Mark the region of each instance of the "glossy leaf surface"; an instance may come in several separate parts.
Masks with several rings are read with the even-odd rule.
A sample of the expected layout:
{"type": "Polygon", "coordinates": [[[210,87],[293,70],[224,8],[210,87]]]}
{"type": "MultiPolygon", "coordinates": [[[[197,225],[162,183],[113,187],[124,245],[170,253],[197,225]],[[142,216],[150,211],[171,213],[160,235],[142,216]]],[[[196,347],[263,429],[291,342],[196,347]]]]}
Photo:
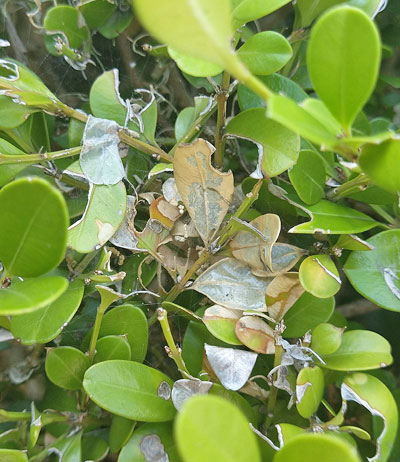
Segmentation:
{"type": "Polygon", "coordinates": [[[299,273],[300,281],[305,290],[319,298],[329,298],[337,293],[341,286],[341,282],[337,268],[331,258],[327,255],[312,255],[305,259],[300,266],[299,273]]]}
{"type": "Polygon", "coordinates": [[[114,414],[134,420],[153,422],[167,421],[173,419],[175,411],[171,398],[172,382],[166,375],[157,370],[133,361],[113,360],[96,364],[88,369],[84,378],[83,385],[85,390],[96,404],[114,414]]]}
{"type": "Polygon", "coordinates": [[[179,450],[185,461],[190,462],[203,462],[207,460],[217,460],[221,462],[246,462],[250,460],[254,462],[260,462],[260,456],[255,435],[251,431],[246,418],[234,405],[219,397],[213,396],[196,396],[188,401],[177,418],[175,426],[175,433],[179,450]],[[225,431],[229,425],[229,432],[225,431]]]}
{"type": "Polygon", "coordinates": [[[55,268],[63,259],[66,248],[66,234],[68,223],[68,217],[66,203],[61,193],[44,180],[37,178],[22,178],[7,185],[0,192],[0,258],[8,275],[17,275],[23,277],[39,276],[55,268]]]}
{"type": "Polygon", "coordinates": [[[400,250],[400,231],[396,230],[390,230],[377,234],[366,241],[375,248],[367,252],[361,251],[353,251],[343,268],[347,276],[355,289],[365,297],[382,307],[391,310],[396,311],[400,311],[400,287],[399,283],[400,271],[398,257],[400,250]]]}

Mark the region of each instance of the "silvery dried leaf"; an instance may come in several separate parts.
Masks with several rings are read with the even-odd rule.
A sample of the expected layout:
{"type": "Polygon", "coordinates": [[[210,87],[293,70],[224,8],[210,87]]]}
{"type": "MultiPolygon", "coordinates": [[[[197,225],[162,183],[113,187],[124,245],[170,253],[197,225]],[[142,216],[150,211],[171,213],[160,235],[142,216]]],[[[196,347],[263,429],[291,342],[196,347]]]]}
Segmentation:
{"type": "Polygon", "coordinates": [[[219,261],[213,265],[198,277],[193,285],[193,289],[205,295],[215,303],[229,308],[241,310],[250,310],[267,311],[265,300],[265,296],[266,290],[271,280],[267,279],[260,279],[254,276],[248,266],[232,258],[228,258],[219,261]]]}
{"type": "Polygon", "coordinates": [[[137,249],[138,241],[134,233],[134,219],[136,215],[135,201],[135,197],[127,195],[127,205],[126,212],[124,220],[120,226],[115,234],[109,239],[112,244],[119,247],[131,250],[137,249]]]}
{"type": "Polygon", "coordinates": [[[116,122],[109,120],[96,118],[89,115],[85,128],[82,140],[83,144],[80,156],[80,164],[83,172],[90,182],[99,185],[112,185],[117,183],[125,177],[125,171],[120,157],[118,145],[119,141],[118,132],[120,128],[116,122]]]}
{"type": "Polygon", "coordinates": [[[175,382],[173,386],[172,393],[172,400],[175,407],[180,412],[185,401],[192,396],[199,394],[207,394],[211,387],[212,387],[213,383],[208,381],[193,380],[187,379],[180,379],[175,382]]]}
{"type": "Polygon", "coordinates": [[[239,390],[246,382],[250,376],[256,361],[258,354],[256,353],[237,349],[217,347],[205,344],[205,349],[207,358],[212,368],[223,386],[229,390],[239,390]]]}

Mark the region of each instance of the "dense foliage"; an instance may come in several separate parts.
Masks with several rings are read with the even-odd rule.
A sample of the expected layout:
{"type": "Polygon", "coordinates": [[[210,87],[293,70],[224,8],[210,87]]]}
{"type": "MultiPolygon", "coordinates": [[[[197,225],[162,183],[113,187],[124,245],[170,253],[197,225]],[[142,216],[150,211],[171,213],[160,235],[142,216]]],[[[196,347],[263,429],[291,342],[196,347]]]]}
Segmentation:
{"type": "Polygon", "coordinates": [[[4,1],[0,64],[0,359],[1,363],[0,462],[78,462],[105,460],[124,462],[227,462],[400,461],[397,404],[400,399],[398,373],[400,292],[400,157],[398,72],[400,8],[396,1],[357,0],[159,0],[4,1]]]}

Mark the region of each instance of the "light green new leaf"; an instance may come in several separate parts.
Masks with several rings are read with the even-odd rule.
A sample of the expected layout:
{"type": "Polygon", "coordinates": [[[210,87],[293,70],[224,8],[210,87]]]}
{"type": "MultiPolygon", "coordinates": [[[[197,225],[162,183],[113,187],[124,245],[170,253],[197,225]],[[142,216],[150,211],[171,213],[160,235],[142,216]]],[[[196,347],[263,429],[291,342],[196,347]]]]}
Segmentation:
{"type": "Polygon", "coordinates": [[[322,460],[325,462],[336,462],[341,460],[348,462],[362,462],[358,454],[357,449],[341,438],[337,436],[329,435],[318,433],[307,433],[295,437],[287,442],[275,455],[273,462],[319,462],[322,460]]]}
{"type": "Polygon", "coordinates": [[[112,120],[116,121],[119,125],[124,126],[126,121],[127,111],[126,103],[122,99],[119,93],[119,73],[117,69],[113,69],[103,73],[95,80],[90,90],[89,98],[91,111],[95,117],[112,120]]]}
{"type": "Polygon", "coordinates": [[[307,292],[305,292],[286,314],[284,318],[284,322],[287,327],[283,333],[283,337],[288,338],[296,338],[301,336],[321,323],[328,321],[332,314],[334,309],[335,303],[334,297],[320,299],[307,292]]]}
{"type": "Polygon", "coordinates": [[[46,359],[45,368],[47,377],[57,386],[70,390],[77,390],[81,388],[84,374],[90,363],[88,357],[78,349],[68,346],[63,346],[61,347],[53,348],[49,349],[46,359]]]}
{"type": "Polygon", "coordinates": [[[312,338],[311,347],[313,351],[320,355],[329,354],[333,353],[340,347],[342,340],[343,333],[344,329],[329,323],[321,323],[312,330],[312,338]]]}
{"type": "MultiPolygon", "coordinates": [[[[88,253],[105,244],[115,233],[123,221],[126,209],[126,191],[124,183],[120,182],[114,185],[91,185],[89,191],[88,202],[84,213],[80,220],[76,221],[68,230],[68,245],[80,253],[88,253]]],[[[81,172],[80,168],[75,162],[73,166],[69,166],[68,170],[81,172]]]]}
{"type": "Polygon", "coordinates": [[[235,332],[237,322],[241,316],[241,312],[236,310],[229,309],[219,305],[214,305],[206,309],[203,316],[203,321],[209,331],[217,338],[229,344],[236,345],[242,345],[235,332]]]}
{"type": "Polygon", "coordinates": [[[322,298],[329,298],[337,293],[341,286],[341,282],[338,271],[330,256],[324,254],[320,255],[313,255],[308,257],[301,263],[299,271],[299,278],[301,283],[305,290],[317,297],[322,298]]]}
{"type": "Polygon", "coordinates": [[[68,216],[66,204],[62,194],[45,180],[38,178],[23,178],[14,181],[1,189],[0,194],[0,258],[6,270],[6,274],[24,277],[38,276],[54,269],[61,261],[65,255],[68,220],[68,216]]]}
{"type": "Polygon", "coordinates": [[[170,47],[168,47],[168,52],[170,56],[176,63],[180,70],[189,75],[197,77],[211,77],[220,74],[224,69],[219,65],[190,56],[177,51],[170,47]]]}
{"type": "Polygon", "coordinates": [[[344,266],[345,272],[354,288],[362,295],[383,308],[395,311],[400,311],[400,266],[399,262],[400,246],[400,230],[390,230],[379,233],[367,240],[367,243],[373,246],[373,250],[367,252],[363,251],[353,251],[344,266]]]}
{"type": "Polygon", "coordinates": [[[297,163],[289,170],[289,177],[292,184],[301,200],[307,204],[313,204],[319,201],[324,195],[325,177],[326,179],[325,167],[324,163],[320,156],[315,151],[309,150],[301,150],[297,163]]]}
{"type": "Polygon", "coordinates": [[[202,462],[207,461],[230,462],[260,462],[260,456],[256,437],[250,428],[246,418],[235,405],[220,397],[209,395],[198,395],[189,399],[184,405],[175,422],[175,434],[180,454],[186,462],[202,462]]]}
{"type": "Polygon", "coordinates": [[[366,214],[342,205],[324,200],[317,203],[306,208],[311,218],[311,221],[297,225],[289,230],[290,233],[296,233],[311,234],[315,232],[319,232],[325,234],[348,234],[359,233],[371,229],[379,224],[366,214]]]}
{"type": "Polygon", "coordinates": [[[131,360],[131,349],[129,344],[124,336],[110,335],[111,336],[106,336],[99,339],[96,344],[96,353],[94,357],[94,363],[96,363],[111,360],[131,360]]]}
{"type": "Polygon", "coordinates": [[[324,376],[322,370],[317,366],[313,367],[304,367],[299,373],[296,380],[296,406],[297,410],[301,416],[307,419],[311,417],[317,410],[320,404],[324,391],[324,376]]]}
{"type": "Polygon", "coordinates": [[[355,118],[369,98],[375,86],[378,74],[380,62],[380,38],[376,27],[368,15],[359,9],[347,6],[341,6],[330,10],[318,20],[312,31],[307,54],[307,63],[310,77],[316,92],[348,134],[355,118]]]}
{"type": "Polygon", "coordinates": [[[220,0],[216,2],[212,0],[171,0],[167,2],[163,0],[132,0],[134,7],[139,19],[146,28],[154,37],[163,42],[178,52],[213,63],[233,72],[242,72],[248,75],[247,71],[235,55],[230,44],[233,33],[231,22],[231,9],[230,0],[220,0]]]}
{"type": "Polygon", "coordinates": [[[113,360],[96,364],[86,371],[83,384],[85,390],[96,404],[114,414],[134,420],[149,422],[159,422],[172,420],[176,412],[171,399],[171,394],[173,382],[164,374],[157,370],[133,361],[113,360]]]}
{"type": "Polygon", "coordinates": [[[26,452],[21,451],[13,449],[0,449],[0,460],[3,462],[28,462],[28,458],[26,452]]]}
{"type": "Polygon", "coordinates": [[[18,279],[13,279],[10,287],[2,289],[0,289],[0,315],[9,316],[30,313],[47,305],[53,302],[65,292],[68,286],[68,282],[65,278],[58,276],[42,276],[44,277],[25,279],[23,282],[18,279]]]}
{"type": "Polygon", "coordinates": [[[260,167],[263,173],[268,177],[277,176],[295,164],[299,155],[300,147],[300,139],[298,135],[273,120],[267,118],[265,114],[265,110],[261,108],[253,108],[240,113],[229,122],[226,128],[226,133],[254,141],[260,146],[260,154],[261,158],[260,167]]]}
{"type": "Polygon", "coordinates": [[[66,291],[59,297],[51,303],[30,313],[23,316],[14,316],[11,320],[11,330],[15,338],[19,338],[23,344],[46,343],[54,339],[72,318],[78,309],[83,296],[84,286],[82,281],[77,279],[71,283],[66,291]]]}
{"type": "Polygon", "coordinates": [[[400,139],[391,139],[379,145],[368,144],[363,147],[359,159],[359,164],[363,171],[371,178],[372,182],[386,190],[395,193],[400,191],[400,177],[399,173],[400,161],[400,139]]]}
{"type": "Polygon", "coordinates": [[[323,366],[329,369],[341,371],[348,371],[369,370],[387,366],[391,364],[393,360],[391,353],[391,347],[388,341],[377,333],[365,330],[354,330],[343,333],[342,342],[339,348],[333,353],[321,356],[325,363],[323,366]]]}
{"type": "Polygon", "coordinates": [[[99,334],[99,338],[112,335],[125,335],[131,349],[131,360],[142,363],[146,355],[148,342],[148,326],[146,316],[140,308],[129,304],[123,304],[108,311],[105,315],[102,322],[99,334]]]}
{"type": "Polygon", "coordinates": [[[321,147],[321,150],[334,150],[339,143],[336,137],[337,133],[331,131],[325,126],[323,122],[294,101],[284,96],[275,94],[268,99],[267,113],[268,117],[283,125],[289,129],[321,147]]]}
{"type": "Polygon", "coordinates": [[[180,462],[180,460],[175,442],[172,433],[172,426],[170,422],[159,422],[155,423],[146,423],[140,426],[122,449],[117,462],[147,462],[154,459],[155,453],[158,461],[173,462],[180,462]]]}
{"type": "Polygon", "coordinates": [[[248,22],[258,19],[271,13],[277,10],[283,6],[290,2],[290,0],[270,0],[267,2],[264,0],[232,0],[232,4],[233,8],[232,15],[234,19],[236,28],[248,22]]]}
{"type": "Polygon", "coordinates": [[[265,31],[254,35],[243,44],[238,51],[238,56],[241,60],[252,73],[256,75],[266,75],[271,74],[279,70],[288,62],[292,55],[292,49],[290,44],[284,36],[276,32],[270,31],[265,31]]]}
{"type": "Polygon", "coordinates": [[[395,440],[398,426],[398,413],[396,403],[390,391],[383,383],[373,376],[362,373],[353,373],[345,378],[341,387],[341,393],[344,400],[350,401],[354,401],[363,406],[374,416],[382,418],[383,428],[376,442],[377,444],[375,457],[367,459],[371,462],[386,462],[389,456],[395,440]]]}

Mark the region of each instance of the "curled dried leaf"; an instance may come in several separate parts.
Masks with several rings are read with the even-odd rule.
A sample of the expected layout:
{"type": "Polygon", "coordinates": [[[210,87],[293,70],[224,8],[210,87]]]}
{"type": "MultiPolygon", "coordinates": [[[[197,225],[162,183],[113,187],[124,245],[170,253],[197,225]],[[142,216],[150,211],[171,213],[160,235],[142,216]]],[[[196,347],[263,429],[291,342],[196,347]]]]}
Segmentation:
{"type": "Polygon", "coordinates": [[[250,376],[256,361],[258,355],[255,353],[237,349],[217,347],[205,344],[206,355],[210,365],[223,386],[230,390],[239,390],[246,382],[250,376]]]}
{"type": "Polygon", "coordinates": [[[304,293],[304,289],[300,283],[298,273],[286,273],[275,277],[268,287],[266,293],[266,302],[269,315],[276,320],[279,321],[283,318],[286,313],[300,297],[304,293]]]}
{"type": "Polygon", "coordinates": [[[230,243],[230,248],[234,257],[240,261],[247,264],[253,269],[257,271],[266,271],[269,269],[265,267],[264,255],[270,255],[272,246],[278,238],[281,228],[281,224],[279,216],[272,214],[265,214],[251,221],[249,224],[261,232],[261,236],[247,231],[241,231],[234,237],[230,243]]]}
{"type": "Polygon", "coordinates": [[[149,209],[150,217],[152,220],[156,220],[160,222],[163,226],[169,230],[171,230],[175,222],[180,218],[181,214],[177,206],[172,205],[162,196],[153,201],[149,209]]]}
{"type": "Polygon", "coordinates": [[[182,145],[176,149],[174,159],[174,175],[178,191],[187,210],[195,226],[206,246],[209,245],[219,228],[229,209],[234,189],[234,185],[232,172],[222,173],[212,167],[211,162],[211,156],[214,150],[213,146],[203,139],[199,139],[191,145],[182,145]]]}

